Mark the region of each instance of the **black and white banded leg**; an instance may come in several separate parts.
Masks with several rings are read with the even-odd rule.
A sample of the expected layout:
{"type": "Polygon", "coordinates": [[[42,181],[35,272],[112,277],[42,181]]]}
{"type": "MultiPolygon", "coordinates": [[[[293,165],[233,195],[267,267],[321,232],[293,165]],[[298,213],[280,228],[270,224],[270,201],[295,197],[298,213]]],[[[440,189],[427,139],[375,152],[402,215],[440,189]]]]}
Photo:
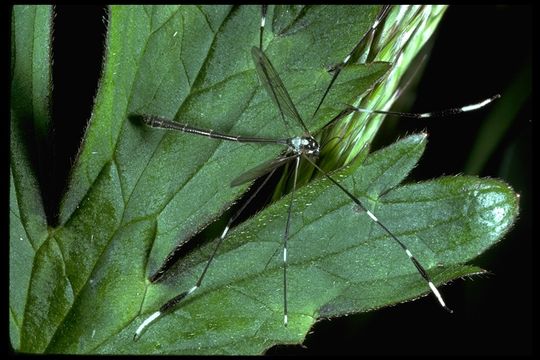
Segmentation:
{"type": "Polygon", "coordinates": [[[259,192],[265,185],[274,173],[276,169],[272,169],[268,174],[262,183],[235,214],[229,219],[210,257],[207,262],[205,267],[194,286],[174,297],[161,306],[159,310],[153,313],[148,317],[141,324],[136,330],[133,339],[137,340],[140,336],[145,328],[157,319],[171,310],[181,301],[188,296],[196,291],[200,287],[213,260],[220,246],[228,233],[232,224],[242,213],[259,192]]]}
{"type": "Polygon", "coordinates": [[[261,8],[261,19],[259,37],[259,48],[262,52],[263,35],[266,21],[267,5],[262,5],[261,8]]]}
{"type": "Polygon", "coordinates": [[[283,300],[284,322],[284,326],[288,326],[288,313],[287,290],[287,274],[288,260],[287,256],[288,243],[290,228],[290,224],[292,209],[294,202],[294,197],[296,188],[297,178],[298,169],[300,160],[300,156],[297,156],[295,160],[295,165],[293,173],[293,187],[291,192],[291,196],[288,209],[287,216],[286,225],[283,240],[283,300]]]}
{"type": "Polygon", "coordinates": [[[477,110],[487,105],[496,99],[500,98],[500,93],[493,96],[480,102],[456,108],[452,108],[438,111],[422,113],[412,113],[400,112],[388,111],[374,110],[349,106],[349,110],[353,112],[358,112],[374,114],[396,115],[402,117],[415,118],[419,119],[426,118],[439,117],[443,117],[477,110]]]}
{"type": "Polygon", "coordinates": [[[415,267],[418,272],[426,282],[431,291],[436,297],[442,308],[451,313],[454,311],[447,307],[440,293],[432,281],[428,273],[402,241],[398,238],[369,210],[363,205],[361,201],[340,184],[327,173],[323,170],[312,160],[308,157],[304,156],[312,165],[333,183],[337,186],[358,206],[388,235],[402,248],[415,267]]]}
{"type": "Polygon", "coordinates": [[[420,113],[413,113],[390,111],[377,110],[371,109],[361,108],[349,105],[336,116],[327,123],[324,128],[330,127],[340,120],[355,112],[373,114],[391,115],[408,118],[422,119],[427,118],[433,118],[449,116],[458,114],[477,110],[486,106],[495,100],[501,97],[500,93],[495,95],[480,102],[456,108],[451,108],[439,111],[420,113]]]}

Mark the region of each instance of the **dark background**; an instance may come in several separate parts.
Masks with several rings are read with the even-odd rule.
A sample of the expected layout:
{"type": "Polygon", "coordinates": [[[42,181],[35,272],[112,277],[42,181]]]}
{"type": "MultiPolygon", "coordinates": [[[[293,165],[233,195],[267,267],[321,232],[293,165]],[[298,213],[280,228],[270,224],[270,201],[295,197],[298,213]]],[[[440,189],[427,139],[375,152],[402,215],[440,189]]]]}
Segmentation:
{"type": "MultiPolygon", "coordinates": [[[[459,280],[442,288],[442,293],[454,314],[444,312],[432,296],[390,308],[317,323],[303,346],[279,346],[269,350],[269,354],[488,354],[496,355],[532,353],[532,317],[531,166],[532,111],[529,98],[480,175],[505,179],[521,196],[520,217],[512,230],[499,244],[473,262],[493,273],[473,280],[459,280]],[[503,169],[501,163],[512,164],[503,169]]],[[[435,36],[431,55],[417,88],[404,95],[416,98],[409,111],[423,112],[470,104],[505,91],[520,70],[531,65],[532,37],[532,6],[459,6],[448,8],[435,36]]],[[[50,221],[54,223],[54,211],[89,118],[101,69],[106,10],[101,6],[57,6],[54,24],[53,58],[53,113],[56,147],[53,166],[56,180],[50,185],[47,196],[50,221]]],[[[428,130],[429,142],[424,157],[411,176],[418,180],[462,173],[468,156],[478,134],[480,126],[489,113],[489,109],[434,121],[399,120],[394,128],[381,135],[377,142],[380,146],[392,142],[401,134],[428,130]]]]}

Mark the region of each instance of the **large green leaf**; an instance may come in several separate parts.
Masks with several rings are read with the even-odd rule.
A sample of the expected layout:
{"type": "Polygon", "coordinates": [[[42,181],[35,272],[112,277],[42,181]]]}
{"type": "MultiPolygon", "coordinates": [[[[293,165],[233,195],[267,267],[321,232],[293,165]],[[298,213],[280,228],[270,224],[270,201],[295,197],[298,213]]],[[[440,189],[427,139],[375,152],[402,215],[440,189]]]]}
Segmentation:
{"type": "Polygon", "coordinates": [[[38,169],[36,156],[42,152],[49,123],[50,63],[50,28],[52,13],[51,6],[15,6],[13,10],[11,66],[12,84],[10,142],[10,280],[10,338],[13,348],[21,349],[25,340],[24,327],[27,318],[26,305],[33,300],[28,290],[32,280],[32,264],[42,246],[47,240],[47,224],[38,182],[38,169]]]}
{"type": "MultiPolygon", "coordinates": [[[[228,183],[245,170],[280,153],[281,149],[228,143],[145,128],[129,121],[129,115],[147,113],[225,132],[256,136],[286,136],[286,131],[269,97],[258,83],[249,49],[258,43],[259,6],[111,7],[104,69],[93,113],[60,210],[61,225],[48,233],[22,135],[15,131],[21,119],[14,110],[12,118],[10,265],[10,334],[14,348],[25,352],[116,353],[260,353],[276,343],[300,343],[316,319],[372,309],[411,299],[429,291],[401,249],[329,182],[321,179],[299,189],[294,207],[290,253],[290,327],[283,328],[281,271],[279,257],[271,258],[280,247],[288,198],[281,200],[232,231],[217,256],[203,287],[170,315],[163,317],[147,330],[139,341],[133,343],[133,334],[144,318],[171,297],[192,286],[216,242],[208,242],[188,254],[167,281],[153,286],[147,280],[175,247],[216,219],[246,188],[229,188],[228,183]]],[[[516,195],[501,181],[464,177],[445,178],[425,183],[396,187],[416,164],[425,146],[425,136],[415,135],[334,174],[412,249],[438,284],[482,270],[464,264],[500,239],[512,223],[517,212],[516,195]]],[[[316,131],[346,103],[352,103],[386,73],[389,64],[354,65],[342,74],[316,119],[308,119],[330,77],[325,68],[342,59],[371,25],[380,7],[312,7],[268,14],[274,33],[267,30],[264,47],[311,130],[316,131]]],[[[24,89],[35,84],[20,84],[14,73],[12,89],[24,89]]],[[[15,10],[13,23],[28,16],[15,10]]],[[[34,102],[44,101],[46,94],[37,94],[34,102]]],[[[13,100],[25,92],[13,91],[13,100]]]]}

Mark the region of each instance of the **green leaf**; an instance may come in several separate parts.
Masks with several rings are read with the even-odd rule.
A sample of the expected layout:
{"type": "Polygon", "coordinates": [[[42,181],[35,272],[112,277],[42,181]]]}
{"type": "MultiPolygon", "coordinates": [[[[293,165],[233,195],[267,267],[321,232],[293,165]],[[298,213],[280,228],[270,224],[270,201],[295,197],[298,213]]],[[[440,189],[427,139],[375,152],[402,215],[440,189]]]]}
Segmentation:
{"type": "Polygon", "coordinates": [[[28,290],[32,277],[32,267],[35,256],[48,235],[45,213],[38,183],[38,159],[43,160],[42,154],[49,125],[50,63],[50,34],[52,11],[51,6],[14,6],[12,17],[11,82],[10,171],[10,288],[10,338],[13,348],[21,348],[25,340],[23,325],[26,319],[25,306],[30,300],[28,290]]]}
{"type": "MultiPolygon", "coordinates": [[[[293,212],[290,246],[289,296],[290,314],[289,328],[282,327],[282,272],[279,256],[271,257],[280,249],[288,198],[284,198],[231,231],[216,258],[201,289],[170,314],[152,324],[137,343],[132,340],[135,329],[166,300],[193,285],[216,242],[206,242],[187,255],[164,282],[153,285],[147,281],[173,249],[218,217],[246,188],[229,188],[229,182],[247,169],[277,155],[283,149],[235,144],[145,128],[128,120],[134,114],[152,114],[223,132],[253,136],[286,136],[286,131],[272,102],[258,82],[249,49],[258,43],[259,6],[118,6],[110,9],[104,68],[92,116],[61,206],[60,225],[48,234],[30,164],[24,161],[25,144],[12,125],[10,242],[20,241],[17,230],[32,229],[32,246],[10,254],[10,284],[22,276],[23,286],[15,289],[10,285],[10,332],[13,345],[18,351],[64,353],[261,353],[274,344],[301,342],[317,318],[373,309],[417,297],[429,291],[405,254],[336,188],[322,178],[298,190],[293,212]]],[[[482,270],[463,264],[499,240],[512,224],[517,212],[516,196],[503,182],[458,176],[396,188],[417,162],[425,146],[425,136],[416,134],[333,174],[410,247],[438,284],[482,270]]],[[[311,131],[317,131],[347,103],[351,103],[369,89],[388,71],[388,63],[357,64],[344,71],[316,119],[308,118],[329,80],[327,67],[342,60],[374,20],[380,7],[326,7],[312,6],[290,13],[270,10],[267,23],[280,32],[265,31],[264,48],[311,131]]]]}
{"type": "MultiPolygon", "coordinates": [[[[429,290],[401,248],[379,228],[338,189],[323,178],[299,189],[293,209],[293,221],[289,246],[289,327],[283,327],[282,269],[280,256],[275,255],[281,248],[288,196],[233,231],[219,252],[202,288],[173,312],[159,320],[135,343],[128,342],[138,325],[164,302],[181,291],[190,288],[202,270],[216,242],[202,246],[182,261],[186,264],[166,282],[148,288],[142,316],[95,350],[101,352],[192,353],[259,353],[275,344],[300,343],[317,318],[335,316],[387,306],[426,294],[429,290]]],[[[333,174],[346,186],[406,243],[439,285],[456,278],[481,272],[478,268],[463,264],[492,245],[507,231],[515,218],[516,196],[503,182],[469,177],[451,177],[395,188],[414,166],[424,149],[425,136],[416,134],[368,157],[363,165],[351,166],[333,174]]]]}

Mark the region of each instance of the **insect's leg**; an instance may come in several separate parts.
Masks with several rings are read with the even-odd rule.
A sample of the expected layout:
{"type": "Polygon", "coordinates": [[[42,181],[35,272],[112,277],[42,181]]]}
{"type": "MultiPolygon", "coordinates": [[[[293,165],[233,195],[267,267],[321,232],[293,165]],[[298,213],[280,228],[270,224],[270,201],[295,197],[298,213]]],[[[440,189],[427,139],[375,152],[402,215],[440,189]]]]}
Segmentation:
{"type": "Polygon", "coordinates": [[[236,220],[264,186],[274,173],[276,168],[269,173],[261,184],[242,206],[228,221],[210,257],[207,262],[205,267],[194,286],[174,297],[161,306],[159,310],[153,313],[143,321],[143,322],[137,329],[134,336],[134,340],[138,339],[143,331],[147,326],[158,318],[167,313],[177,304],[200,287],[213,260],[219,248],[226,236],[232,223],[236,220]]]}
{"type": "Polygon", "coordinates": [[[493,101],[501,97],[500,93],[489,98],[485,99],[480,102],[468,105],[462,107],[446,109],[432,112],[420,113],[411,113],[391,111],[375,110],[371,109],[359,108],[348,104],[344,109],[324,126],[325,129],[334,125],[340,120],[354,112],[374,114],[393,115],[408,118],[422,119],[427,118],[432,118],[450,116],[466,112],[473,111],[483,108],[493,101]]]}
{"type": "Polygon", "coordinates": [[[453,311],[447,307],[440,293],[433,283],[428,273],[402,241],[389,230],[377,217],[362,204],[358,198],[357,198],[317,165],[308,157],[304,156],[311,164],[333,183],[337,186],[357,205],[381,228],[383,229],[385,233],[391,237],[404,251],[419,273],[426,282],[431,291],[436,297],[442,307],[450,313],[453,311]]]}
{"type": "Polygon", "coordinates": [[[287,214],[286,226],[283,238],[283,278],[284,314],[284,326],[288,326],[288,313],[287,290],[287,267],[288,263],[287,252],[287,248],[289,235],[290,225],[294,196],[296,188],[298,168],[299,167],[300,155],[295,160],[295,165],[293,179],[293,186],[287,214]]]}
{"type": "Polygon", "coordinates": [[[500,94],[497,94],[489,98],[485,99],[480,102],[460,107],[441,110],[432,112],[420,113],[411,113],[388,111],[376,110],[360,108],[348,105],[348,109],[342,111],[342,113],[349,111],[354,111],[358,112],[376,114],[395,115],[403,117],[414,118],[420,119],[421,118],[444,117],[477,110],[484,107],[496,99],[500,98],[500,94]]]}
{"type": "Polygon", "coordinates": [[[376,19],[369,30],[363,35],[359,41],[354,47],[347,55],[342,62],[338,64],[333,67],[333,75],[331,80],[319,102],[312,116],[313,119],[320,108],[333,85],[339,75],[341,71],[357,53],[362,46],[363,46],[365,41],[370,38],[371,34],[376,30],[379,25],[384,19],[388,13],[390,6],[385,4],[381,10],[376,19]]]}
{"type": "Polygon", "coordinates": [[[260,29],[259,44],[259,48],[262,52],[263,35],[265,26],[267,9],[267,5],[261,5],[261,20],[260,29]]]}

